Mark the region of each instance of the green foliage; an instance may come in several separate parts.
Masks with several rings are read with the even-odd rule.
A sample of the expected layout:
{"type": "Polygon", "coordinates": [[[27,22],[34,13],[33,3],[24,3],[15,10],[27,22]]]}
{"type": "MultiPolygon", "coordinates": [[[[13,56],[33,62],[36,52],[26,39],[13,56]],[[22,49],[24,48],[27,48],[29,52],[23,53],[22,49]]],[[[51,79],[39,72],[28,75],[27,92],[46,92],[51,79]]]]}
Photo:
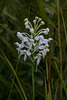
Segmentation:
{"type": "MultiPolygon", "coordinates": [[[[33,94],[32,87],[32,78],[31,80],[32,74],[32,65],[30,59],[29,59],[25,62],[23,61],[23,57],[21,57],[21,58],[18,65],[17,66],[18,58],[18,54],[14,42],[18,41],[20,42],[17,37],[16,34],[18,31],[22,32],[26,31],[24,27],[24,18],[28,17],[32,24],[32,18],[33,20],[35,16],[39,16],[40,17],[45,21],[45,25],[44,26],[45,28],[49,27],[50,29],[49,35],[47,37],[43,36],[46,38],[51,37],[53,38],[53,42],[50,45],[51,64],[50,79],[49,93],[51,100],[59,100],[60,97],[59,92],[59,85],[60,87],[59,81],[61,80],[63,85],[62,86],[62,92],[63,100],[67,100],[67,96],[66,98],[67,92],[67,55],[67,41],[66,43],[67,37],[67,25],[66,27],[67,21],[67,0],[61,0],[60,3],[61,8],[60,11],[60,26],[61,36],[62,54],[62,58],[63,56],[62,63],[62,67],[63,65],[62,72],[62,76],[60,79],[59,78],[59,66],[61,62],[60,63],[59,56],[59,47],[58,38],[58,34],[57,27],[58,29],[57,20],[57,9],[56,7],[57,5],[55,0],[48,0],[48,2],[46,2],[46,0],[7,0],[0,0],[0,47],[6,56],[3,56],[2,52],[0,50],[0,100],[23,100],[25,94],[23,93],[25,92],[28,99],[28,100],[32,100],[32,92],[33,94]],[[22,91],[17,82],[17,75],[19,79],[22,86],[24,90],[24,92],[22,91]],[[14,84],[12,90],[11,89],[12,82],[14,84]],[[17,70],[15,74],[16,65],[17,67],[17,70]],[[13,78],[13,77],[15,77],[14,81],[13,78]],[[10,99],[8,99],[9,97],[10,95],[10,99]],[[8,63],[6,61],[7,59],[8,63]],[[11,68],[9,66],[10,64],[11,68]],[[12,70],[10,69],[13,68],[12,70]],[[12,71],[13,69],[13,73],[12,71]],[[10,92],[11,90],[11,94],[10,92]],[[54,63],[55,62],[57,63],[54,63]]],[[[48,54],[40,64],[38,67],[38,71],[34,73],[35,77],[34,79],[35,83],[35,99],[38,100],[46,100],[47,96],[47,83],[49,60],[49,52],[48,54]],[[47,64],[45,64],[46,60],[47,58],[47,64]],[[47,71],[46,69],[47,67],[47,71]]]]}

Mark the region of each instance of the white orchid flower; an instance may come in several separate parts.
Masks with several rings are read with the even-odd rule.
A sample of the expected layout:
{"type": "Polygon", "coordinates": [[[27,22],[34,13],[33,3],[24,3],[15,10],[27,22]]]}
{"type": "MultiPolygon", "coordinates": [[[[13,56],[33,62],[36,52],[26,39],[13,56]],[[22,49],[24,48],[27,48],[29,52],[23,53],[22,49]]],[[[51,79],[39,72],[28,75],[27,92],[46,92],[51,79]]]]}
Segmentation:
{"type": "Polygon", "coordinates": [[[49,49],[45,48],[47,49],[43,49],[42,53],[43,57],[44,58],[47,53],[48,51],[49,53],[49,49]]]}
{"type": "Polygon", "coordinates": [[[27,51],[26,50],[24,57],[24,62],[26,60],[27,56],[30,56],[31,54],[31,52],[27,51]]]}
{"type": "Polygon", "coordinates": [[[29,41],[27,43],[28,47],[29,45],[29,50],[31,50],[33,44],[34,46],[35,44],[33,39],[29,39],[29,41]]]}
{"type": "Polygon", "coordinates": [[[37,64],[36,65],[38,66],[42,57],[43,59],[46,55],[48,51],[49,53],[49,44],[48,43],[53,39],[51,38],[45,39],[43,35],[43,34],[47,35],[49,31],[49,28],[44,29],[44,28],[39,30],[40,26],[45,24],[43,20],[42,22],[42,19],[38,17],[35,17],[35,19],[33,21],[34,26],[29,22],[27,18],[24,19],[25,28],[30,30],[30,34],[29,34],[25,32],[19,33],[21,32],[17,32],[17,36],[21,41],[20,45],[18,42],[15,42],[15,44],[19,47],[16,48],[18,52],[19,56],[20,59],[20,56],[24,55],[24,62],[27,58],[28,56],[32,61],[33,62],[35,63],[35,60],[37,64]]]}
{"type": "Polygon", "coordinates": [[[19,32],[17,32],[17,37],[21,39],[22,38],[22,34],[19,32]]]}
{"type": "Polygon", "coordinates": [[[31,52],[26,50],[21,50],[19,55],[19,59],[21,55],[24,55],[24,62],[26,60],[27,56],[30,56],[31,54],[31,52]]]}
{"type": "Polygon", "coordinates": [[[39,54],[33,58],[36,59],[37,59],[37,65],[39,65],[41,58],[41,56],[43,55],[39,54]]]}
{"type": "Polygon", "coordinates": [[[17,42],[14,43],[19,47],[21,45],[17,42]]]}
{"type": "Polygon", "coordinates": [[[30,26],[29,25],[25,25],[26,30],[27,29],[30,29],[30,26]]]}
{"type": "Polygon", "coordinates": [[[41,43],[42,44],[47,44],[48,43],[48,39],[44,39],[41,43]]]}
{"type": "Polygon", "coordinates": [[[18,52],[18,55],[20,53],[21,49],[20,48],[16,48],[18,52]]]}
{"type": "Polygon", "coordinates": [[[48,40],[49,42],[54,39],[50,38],[48,40]]]}
{"type": "Polygon", "coordinates": [[[41,50],[42,48],[43,50],[45,46],[43,45],[39,45],[39,49],[41,50]]]}
{"type": "Polygon", "coordinates": [[[14,43],[19,47],[15,49],[19,50],[18,51],[19,54],[22,47],[21,44],[20,44],[17,42],[14,43]]]}
{"type": "Polygon", "coordinates": [[[46,48],[49,47],[48,42],[45,46],[46,48]]]}
{"type": "Polygon", "coordinates": [[[32,28],[30,28],[30,33],[34,33],[34,29],[32,28]]]}
{"type": "Polygon", "coordinates": [[[44,38],[41,34],[40,36],[37,36],[36,35],[35,40],[39,41],[37,40],[43,40],[44,38]]]}

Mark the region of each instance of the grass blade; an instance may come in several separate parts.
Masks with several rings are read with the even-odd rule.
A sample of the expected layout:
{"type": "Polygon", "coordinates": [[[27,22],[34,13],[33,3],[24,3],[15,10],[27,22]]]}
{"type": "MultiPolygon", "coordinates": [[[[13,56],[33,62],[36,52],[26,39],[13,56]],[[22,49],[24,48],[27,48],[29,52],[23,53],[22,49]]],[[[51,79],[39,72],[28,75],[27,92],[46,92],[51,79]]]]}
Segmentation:
{"type": "MultiPolygon", "coordinates": [[[[60,73],[60,77],[60,78],[62,82],[63,87],[65,91],[66,97],[67,95],[67,89],[63,79],[60,73]]],[[[58,76],[60,72],[59,71],[58,67],[56,63],[57,62],[53,62],[55,63],[56,70],[57,68],[58,76]]]]}
{"type": "Polygon", "coordinates": [[[63,22],[64,32],[65,30],[66,41],[67,43],[67,35],[65,23],[63,14],[61,6],[60,5],[60,10],[63,22]]]}
{"type": "Polygon", "coordinates": [[[56,88],[55,97],[54,95],[54,100],[56,100],[57,96],[58,87],[60,76],[59,74],[57,85],[56,88]]]}
{"type": "Polygon", "coordinates": [[[24,100],[24,99],[18,87],[14,81],[15,80],[11,79],[13,83],[18,91],[22,99],[23,100],[24,100]]]}
{"type": "Polygon", "coordinates": [[[5,55],[3,51],[0,49],[3,55],[11,68],[15,76],[20,87],[23,94],[25,98],[25,100],[27,100],[26,93],[25,95],[24,89],[23,89],[18,77],[13,67],[8,59],[5,55]]]}

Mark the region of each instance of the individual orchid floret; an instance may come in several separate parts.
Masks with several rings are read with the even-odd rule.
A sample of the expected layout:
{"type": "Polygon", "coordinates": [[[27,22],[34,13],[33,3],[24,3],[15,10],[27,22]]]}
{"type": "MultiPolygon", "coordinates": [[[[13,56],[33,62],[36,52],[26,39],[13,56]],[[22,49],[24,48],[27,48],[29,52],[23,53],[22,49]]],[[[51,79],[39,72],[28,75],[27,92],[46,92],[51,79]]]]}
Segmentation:
{"type": "Polygon", "coordinates": [[[33,58],[36,59],[37,59],[37,65],[39,65],[41,58],[42,55],[40,54],[36,54],[38,55],[33,58]]]}
{"type": "Polygon", "coordinates": [[[27,22],[26,20],[25,25],[28,25],[28,21],[27,22]]]}
{"type": "Polygon", "coordinates": [[[19,32],[17,32],[17,37],[20,38],[22,37],[22,34],[19,32]]]}
{"type": "Polygon", "coordinates": [[[36,36],[35,39],[35,40],[39,41],[37,40],[44,40],[44,38],[41,34],[40,36],[36,36]]]}
{"type": "Polygon", "coordinates": [[[54,39],[50,38],[48,40],[49,42],[54,39]]]}
{"type": "Polygon", "coordinates": [[[43,34],[47,35],[49,31],[49,28],[45,28],[47,29],[41,29],[39,33],[40,34],[45,33],[43,34]]]}
{"type": "Polygon", "coordinates": [[[46,28],[46,31],[49,32],[49,28],[46,28]]]}
{"type": "Polygon", "coordinates": [[[21,45],[17,42],[14,43],[19,47],[21,45]]]}
{"type": "Polygon", "coordinates": [[[30,26],[29,25],[25,25],[26,30],[27,29],[30,29],[30,26]]]}
{"type": "Polygon", "coordinates": [[[34,45],[34,40],[33,39],[29,39],[29,41],[27,43],[29,50],[31,50],[33,45],[34,45]]]}
{"type": "Polygon", "coordinates": [[[43,59],[47,53],[48,51],[49,53],[49,49],[45,48],[47,49],[43,49],[42,53],[43,55],[43,59]]]}
{"type": "Polygon", "coordinates": [[[44,49],[45,46],[44,45],[40,45],[39,48],[40,50],[44,49]]]}
{"type": "Polygon", "coordinates": [[[48,42],[45,46],[45,47],[49,47],[48,42]]]}
{"type": "Polygon", "coordinates": [[[27,56],[30,56],[31,54],[31,52],[26,50],[21,50],[19,56],[20,59],[20,56],[24,55],[24,62],[26,60],[27,56]]]}
{"type": "Polygon", "coordinates": [[[30,28],[30,33],[34,33],[34,29],[32,28],[30,28]]]}
{"type": "Polygon", "coordinates": [[[19,44],[18,42],[15,42],[15,43],[20,49],[24,47],[25,46],[21,44],[23,43],[19,44]]]}

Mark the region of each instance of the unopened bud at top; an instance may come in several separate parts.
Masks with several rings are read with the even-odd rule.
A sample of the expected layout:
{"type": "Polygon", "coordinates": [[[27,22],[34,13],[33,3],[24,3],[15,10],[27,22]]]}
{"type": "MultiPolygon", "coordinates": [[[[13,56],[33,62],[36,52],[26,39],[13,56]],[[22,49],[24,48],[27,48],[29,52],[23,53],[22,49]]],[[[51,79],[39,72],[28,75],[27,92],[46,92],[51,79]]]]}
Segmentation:
{"type": "Polygon", "coordinates": [[[39,18],[39,21],[43,20],[41,19],[43,18],[39,18]]]}
{"type": "Polygon", "coordinates": [[[35,19],[37,20],[38,18],[36,15],[35,19]]]}
{"type": "Polygon", "coordinates": [[[36,22],[36,20],[33,20],[34,25],[36,22]]]}
{"type": "Polygon", "coordinates": [[[41,24],[44,25],[45,24],[44,21],[41,21],[41,24]]]}
{"type": "Polygon", "coordinates": [[[25,18],[24,20],[25,22],[28,21],[28,18],[25,18]]]}

